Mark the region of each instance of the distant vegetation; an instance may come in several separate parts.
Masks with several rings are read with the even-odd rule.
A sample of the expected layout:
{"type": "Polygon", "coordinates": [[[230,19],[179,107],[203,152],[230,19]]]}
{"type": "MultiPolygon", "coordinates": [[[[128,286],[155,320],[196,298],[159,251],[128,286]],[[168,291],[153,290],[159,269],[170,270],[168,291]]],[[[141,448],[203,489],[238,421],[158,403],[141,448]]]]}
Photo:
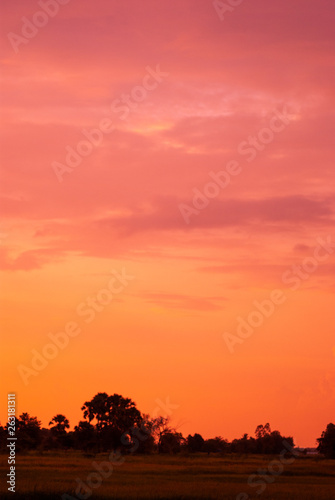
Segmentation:
{"type": "MultiPolygon", "coordinates": [[[[70,424],[66,416],[59,414],[55,415],[49,422],[49,429],[41,428],[41,423],[37,417],[32,417],[27,413],[22,413],[16,420],[16,427],[17,447],[18,451],[27,450],[38,450],[43,451],[68,449],[79,450],[88,453],[97,453],[112,450],[118,450],[124,453],[149,454],[153,453],[166,454],[176,454],[180,452],[193,453],[232,453],[255,454],[277,454],[294,447],[293,437],[282,436],[278,430],[272,431],[269,424],[259,425],[255,431],[255,437],[250,437],[246,433],[242,437],[229,442],[221,437],[205,439],[198,433],[185,437],[170,425],[169,419],[161,416],[153,418],[140,412],[132,400],[117,394],[109,396],[105,393],[98,393],[90,401],[86,401],[82,406],[83,418],[75,427],[73,431],[69,431],[70,424]]],[[[335,458],[335,426],[331,422],[318,440],[318,451],[328,458],[335,458]]],[[[6,449],[7,428],[0,426],[0,446],[2,450],[6,449]]]]}

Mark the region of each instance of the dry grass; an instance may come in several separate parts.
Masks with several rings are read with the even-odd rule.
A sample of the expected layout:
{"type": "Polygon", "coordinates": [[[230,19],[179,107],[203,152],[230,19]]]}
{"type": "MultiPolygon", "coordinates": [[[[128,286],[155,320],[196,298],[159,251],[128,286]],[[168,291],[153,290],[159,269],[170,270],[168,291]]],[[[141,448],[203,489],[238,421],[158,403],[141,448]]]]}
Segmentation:
{"type": "MultiPolygon", "coordinates": [[[[240,492],[245,492],[247,496],[240,499],[281,500],[335,500],[335,480],[334,461],[320,460],[313,458],[296,459],[292,465],[285,465],[283,472],[278,476],[266,475],[275,481],[271,484],[267,484],[266,489],[259,496],[256,492],[259,486],[248,486],[249,475],[257,473],[258,468],[267,469],[269,464],[276,457],[260,456],[249,456],[245,457],[229,456],[224,457],[201,455],[189,456],[126,456],[124,463],[116,465],[109,477],[104,479],[99,487],[92,489],[92,495],[86,497],[99,500],[114,499],[140,500],[149,499],[217,499],[236,500],[240,492]]],[[[76,499],[76,477],[86,482],[90,473],[96,472],[92,462],[108,461],[108,456],[103,454],[92,457],[84,457],[79,453],[73,452],[52,453],[23,455],[17,457],[16,472],[16,487],[15,500],[42,500],[60,498],[66,492],[76,499]]],[[[6,491],[6,486],[3,482],[0,488],[1,499],[14,498],[13,493],[6,491]]],[[[0,456],[0,465],[2,477],[8,472],[6,457],[0,456]]]]}

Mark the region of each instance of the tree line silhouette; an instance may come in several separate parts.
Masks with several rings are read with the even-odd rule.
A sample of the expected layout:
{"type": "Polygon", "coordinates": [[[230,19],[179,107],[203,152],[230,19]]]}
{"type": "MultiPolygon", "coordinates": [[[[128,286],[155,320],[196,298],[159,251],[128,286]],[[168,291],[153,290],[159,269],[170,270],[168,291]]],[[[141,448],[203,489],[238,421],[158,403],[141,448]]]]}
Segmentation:
{"type": "MultiPolygon", "coordinates": [[[[293,437],[282,436],[278,430],[272,431],[269,424],[258,425],[255,431],[255,437],[251,437],[245,434],[240,438],[229,442],[221,437],[205,439],[198,433],[185,437],[172,426],[168,417],[159,416],[154,418],[140,412],[132,400],[117,394],[98,393],[90,401],[86,401],[81,408],[84,419],[75,426],[73,431],[69,431],[70,426],[68,418],[61,414],[57,414],[49,421],[49,429],[41,428],[41,423],[36,417],[32,417],[27,413],[22,413],[16,420],[16,426],[17,447],[18,451],[36,449],[42,451],[58,449],[76,449],[88,453],[94,453],[113,450],[119,450],[124,453],[164,453],[175,454],[180,452],[195,453],[199,452],[210,453],[277,454],[282,451],[284,442],[293,449],[294,445],[293,437]]],[[[317,449],[320,453],[329,458],[335,458],[335,425],[330,423],[317,441],[318,445],[317,449]]],[[[7,426],[0,426],[0,450],[6,450],[7,426]]]]}

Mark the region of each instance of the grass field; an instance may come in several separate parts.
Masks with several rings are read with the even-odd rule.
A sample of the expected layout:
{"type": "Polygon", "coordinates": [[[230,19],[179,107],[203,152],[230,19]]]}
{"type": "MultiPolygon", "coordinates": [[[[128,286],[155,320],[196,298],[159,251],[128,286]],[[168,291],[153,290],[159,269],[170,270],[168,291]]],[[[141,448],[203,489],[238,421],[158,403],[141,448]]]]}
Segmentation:
{"type": "MultiPolygon", "coordinates": [[[[296,458],[292,464],[283,465],[283,470],[278,469],[278,457],[260,456],[227,456],[223,457],[202,455],[178,456],[126,456],[124,462],[114,466],[108,477],[99,480],[99,476],[89,476],[96,471],[93,463],[109,462],[107,454],[100,454],[89,458],[75,452],[62,452],[57,454],[53,453],[18,455],[16,465],[16,493],[8,492],[5,481],[1,482],[0,495],[2,499],[29,500],[60,499],[62,494],[67,493],[74,498],[79,498],[75,492],[77,486],[76,477],[87,483],[87,479],[92,479],[91,496],[89,491],[81,498],[102,499],[138,499],[210,499],[245,500],[249,499],[272,500],[335,500],[335,461],[312,458],[296,458]],[[257,474],[253,479],[253,486],[247,483],[251,474],[257,474]],[[266,471],[266,476],[257,476],[259,468],[266,471]],[[270,464],[273,459],[277,465],[272,469],[270,464]],[[262,489],[261,495],[255,491],[262,489]],[[95,487],[97,481],[102,483],[95,487]]],[[[0,460],[1,475],[3,479],[8,472],[7,456],[1,455],[0,460]]]]}

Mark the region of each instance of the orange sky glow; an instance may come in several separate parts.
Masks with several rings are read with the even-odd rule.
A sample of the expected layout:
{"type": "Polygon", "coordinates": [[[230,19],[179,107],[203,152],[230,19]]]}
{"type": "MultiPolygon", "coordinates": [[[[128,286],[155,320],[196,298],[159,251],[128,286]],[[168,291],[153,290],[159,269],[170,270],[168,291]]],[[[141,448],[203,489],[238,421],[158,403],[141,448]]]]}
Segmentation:
{"type": "Polygon", "coordinates": [[[19,413],[26,411],[46,425],[56,413],[65,413],[72,427],[82,420],[81,405],[98,392],[119,393],[134,400],[141,412],[167,414],[183,436],[197,432],[207,438],[219,435],[230,440],[255,431],[256,426],[267,422],[301,446],[315,446],[315,440],[335,417],[335,308],[334,81],[334,3],[327,0],[262,0],[230,2],[236,6],[221,10],[220,3],[204,0],[94,0],[51,1],[3,0],[1,28],[1,223],[0,227],[1,303],[1,424],[6,420],[6,392],[16,392],[19,413]]]}

